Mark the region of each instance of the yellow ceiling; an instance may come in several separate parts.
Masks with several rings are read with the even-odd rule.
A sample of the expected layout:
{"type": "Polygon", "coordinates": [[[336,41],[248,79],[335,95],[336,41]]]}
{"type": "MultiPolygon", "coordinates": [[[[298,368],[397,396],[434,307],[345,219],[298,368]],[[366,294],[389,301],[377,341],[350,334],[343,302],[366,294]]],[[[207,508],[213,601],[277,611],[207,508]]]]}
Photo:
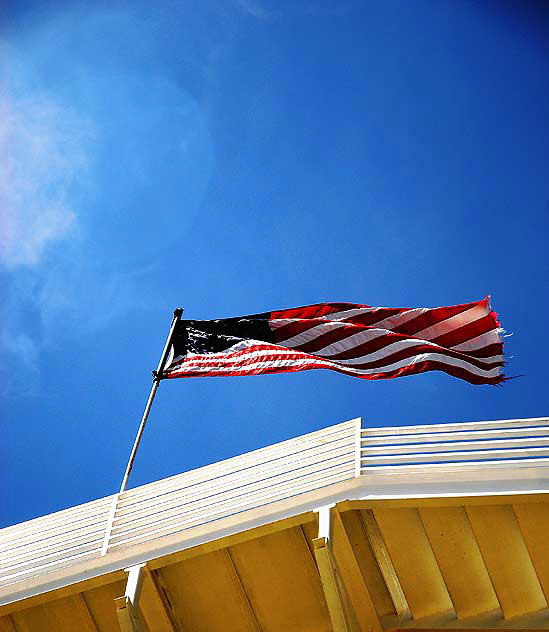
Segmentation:
{"type": "MultiPolygon", "coordinates": [[[[506,496],[362,501],[345,501],[333,509],[330,549],[351,630],[444,629],[549,630],[549,505],[544,494],[506,496]]],[[[145,632],[207,632],[219,630],[226,632],[328,631],[334,629],[315,555],[318,530],[316,514],[310,512],[166,556],[148,561],[140,601],[140,614],[145,632]]],[[[126,574],[118,571],[0,607],[0,632],[120,632],[114,600],[124,594],[126,574]]]]}

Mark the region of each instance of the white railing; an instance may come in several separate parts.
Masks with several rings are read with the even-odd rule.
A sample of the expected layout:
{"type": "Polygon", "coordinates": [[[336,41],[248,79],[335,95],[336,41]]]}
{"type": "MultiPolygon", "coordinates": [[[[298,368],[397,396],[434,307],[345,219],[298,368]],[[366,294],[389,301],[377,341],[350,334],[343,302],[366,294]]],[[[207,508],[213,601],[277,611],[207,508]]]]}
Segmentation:
{"type": "Polygon", "coordinates": [[[427,465],[431,466],[452,464],[461,465],[489,465],[531,460],[549,463],[549,418],[536,418],[534,419],[512,420],[489,422],[472,422],[401,427],[369,428],[361,430],[360,463],[360,470],[363,475],[385,467],[396,468],[403,468],[427,465]]]}

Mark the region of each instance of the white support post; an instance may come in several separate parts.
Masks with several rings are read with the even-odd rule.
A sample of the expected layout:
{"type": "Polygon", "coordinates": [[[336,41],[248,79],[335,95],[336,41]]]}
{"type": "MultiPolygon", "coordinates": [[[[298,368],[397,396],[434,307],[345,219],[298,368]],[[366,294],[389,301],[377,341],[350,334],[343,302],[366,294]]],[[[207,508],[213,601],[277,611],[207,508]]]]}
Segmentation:
{"type": "Polygon", "coordinates": [[[144,563],[125,569],[128,574],[128,578],[126,586],[125,596],[129,599],[133,606],[137,607],[141,591],[143,576],[141,569],[145,567],[144,563]]]}
{"type": "Polygon", "coordinates": [[[319,516],[319,525],[318,538],[313,540],[313,547],[315,559],[334,632],[352,632],[352,623],[346,606],[343,592],[344,588],[337,574],[335,561],[333,556],[330,538],[331,534],[331,510],[336,505],[332,504],[321,507],[315,511],[319,516]]]}
{"type": "Polygon", "coordinates": [[[355,450],[354,454],[355,464],[355,477],[359,477],[361,474],[361,466],[362,444],[362,418],[360,417],[355,420],[355,450]]]}
{"type": "Polygon", "coordinates": [[[319,527],[318,534],[318,538],[324,538],[328,541],[330,540],[331,528],[331,510],[335,505],[333,502],[332,504],[326,505],[314,510],[315,513],[318,513],[318,523],[319,527]]]}
{"type": "Polygon", "coordinates": [[[128,573],[128,577],[124,596],[115,599],[116,612],[120,626],[122,632],[143,632],[143,628],[139,613],[138,605],[140,596],[143,577],[142,569],[146,566],[142,563],[124,570],[128,573]]]}

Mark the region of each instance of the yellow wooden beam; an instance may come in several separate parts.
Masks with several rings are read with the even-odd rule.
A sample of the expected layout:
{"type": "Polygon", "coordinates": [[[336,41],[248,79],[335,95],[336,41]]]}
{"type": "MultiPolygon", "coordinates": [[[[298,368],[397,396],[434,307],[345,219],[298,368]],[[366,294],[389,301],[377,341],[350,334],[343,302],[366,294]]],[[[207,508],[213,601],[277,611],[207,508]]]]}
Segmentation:
{"type": "Polygon", "coordinates": [[[115,605],[116,613],[120,627],[121,632],[145,632],[135,608],[127,596],[123,596],[115,599],[115,605]]]}
{"type": "Polygon", "coordinates": [[[451,596],[458,618],[470,617],[497,610],[500,606],[476,540],[465,511],[464,507],[434,507],[418,509],[421,519],[448,590],[451,596]]]}
{"type": "Polygon", "coordinates": [[[467,513],[504,615],[506,619],[546,608],[547,604],[511,505],[502,506],[466,507],[467,513]]]}
{"type": "Polygon", "coordinates": [[[521,531],[537,575],[545,595],[546,600],[549,602],[549,503],[536,503],[538,504],[520,505],[514,505],[513,508],[521,531]]]}
{"type": "Polygon", "coordinates": [[[348,500],[340,502],[337,505],[340,511],[372,509],[381,508],[405,508],[466,506],[481,506],[508,504],[549,503],[549,493],[522,494],[497,494],[489,496],[483,496],[479,495],[473,496],[466,495],[462,496],[440,497],[396,498],[363,499],[359,500],[348,500]]]}
{"type": "Polygon", "coordinates": [[[351,532],[349,520],[352,516],[342,516],[335,507],[332,511],[333,523],[332,528],[332,550],[336,565],[352,605],[360,629],[366,632],[381,632],[382,628],[370,591],[361,570],[351,536],[351,532]]]}
{"type": "Polygon", "coordinates": [[[415,508],[393,508],[389,509],[375,509],[374,514],[380,530],[412,614],[415,619],[453,611],[453,605],[418,512],[415,508]]]}
{"type": "Polygon", "coordinates": [[[142,568],[144,574],[142,591],[139,606],[145,620],[151,629],[157,632],[176,632],[176,627],[171,608],[166,596],[157,576],[157,571],[152,571],[146,567],[142,568]]]}
{"type": "Polygon", "coordinates": [[[88,632],[98,632],[98,629],[89,608],[84,595],[81,593],[79,593],[73,597],[75,605],[80,614],[85,626],[85,630],[88,632]]]}
{"type": "Polygon", "coordinates": [[[184,561],[191,558],[239,544],[248,541],[253,540],[297,526],[313,522],[316,518],[314,512],[310,511],[257,527],[220,538],[164,556],[150,560],[147,564],[150,569],[158,569],[162,567],[184,561]]]}
{"type": "Polygon", "coordinates": [[[360,514],[368,539],[394,605],[396,614],[402,620],[407,618],[411,618],[411,612],[395,569],[389,554],[387,547],[373,513],[371,510],[363,510],[360,514]]]}
{"type": "Polygon", "coordinates": [[[427,627],[397,627],[387,628],[384,632],[447,632],[450,630],[462,630],[468,632],[533,632],[533,630],[537,630],[537,632],[547,632],[549,629],[547,626],[543,627],[501,627],[502,626],[494,627],[473,627],[461,628],[452,626],[452,627],[431,628],[427,627]]]}
{"type": "Polygon", "coordinates": [[[228,547],[219,552],[228,571],[234,587],[238,593],[241,601],[245,608],[247,616],[248,616],[250,629],[256,632],[260,632],[260,627],[256,615],[243,584],[228,547]]]}
{"type": "Polygon", "coordinates": [[[4,615],[6,616],[0,618],[0,632],[17,632],[16,628],[10,615],[4,615]]]}
{"type": "Polygon", "coordinates": [[[352,632],[351,623],[347,614],[342,593],[337,581],[335,567],[329,547],[329,540],[325,537],[313,539],[314,553],[321,580],[328,609],[334,632],[352,632]]]}
{"type": "Polygon", "coordinates": [[[42,593],[26,599],[6,604],[0,606],[0,617],[26,609],[36,607],[52,601],[56,601],[82,592],[92,590],[98,587],[125,579],[126,575],[122,569],[80,582],[75,583],[53,591],[42,593]]]}

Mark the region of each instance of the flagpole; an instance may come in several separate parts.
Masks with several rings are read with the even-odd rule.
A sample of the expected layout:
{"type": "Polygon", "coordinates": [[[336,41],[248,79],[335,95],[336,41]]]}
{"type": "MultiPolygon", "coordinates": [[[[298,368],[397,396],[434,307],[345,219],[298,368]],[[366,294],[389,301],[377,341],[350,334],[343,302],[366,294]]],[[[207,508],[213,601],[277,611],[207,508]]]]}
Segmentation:
{"type": "Polygon", "coordinates": [[[126,488],[136,455],[151,408],[162,377],[162,373],[164,369],[169,352],[174,332],[178,321],[180,320],[183,313],[183,308],[176,308],[173,313],[173,317],[169,333],[156,371],[153,371],[153,382],[145,408],[135,439],[123,479],[121,484],[120,493],[124,492],[126,488]]]}

